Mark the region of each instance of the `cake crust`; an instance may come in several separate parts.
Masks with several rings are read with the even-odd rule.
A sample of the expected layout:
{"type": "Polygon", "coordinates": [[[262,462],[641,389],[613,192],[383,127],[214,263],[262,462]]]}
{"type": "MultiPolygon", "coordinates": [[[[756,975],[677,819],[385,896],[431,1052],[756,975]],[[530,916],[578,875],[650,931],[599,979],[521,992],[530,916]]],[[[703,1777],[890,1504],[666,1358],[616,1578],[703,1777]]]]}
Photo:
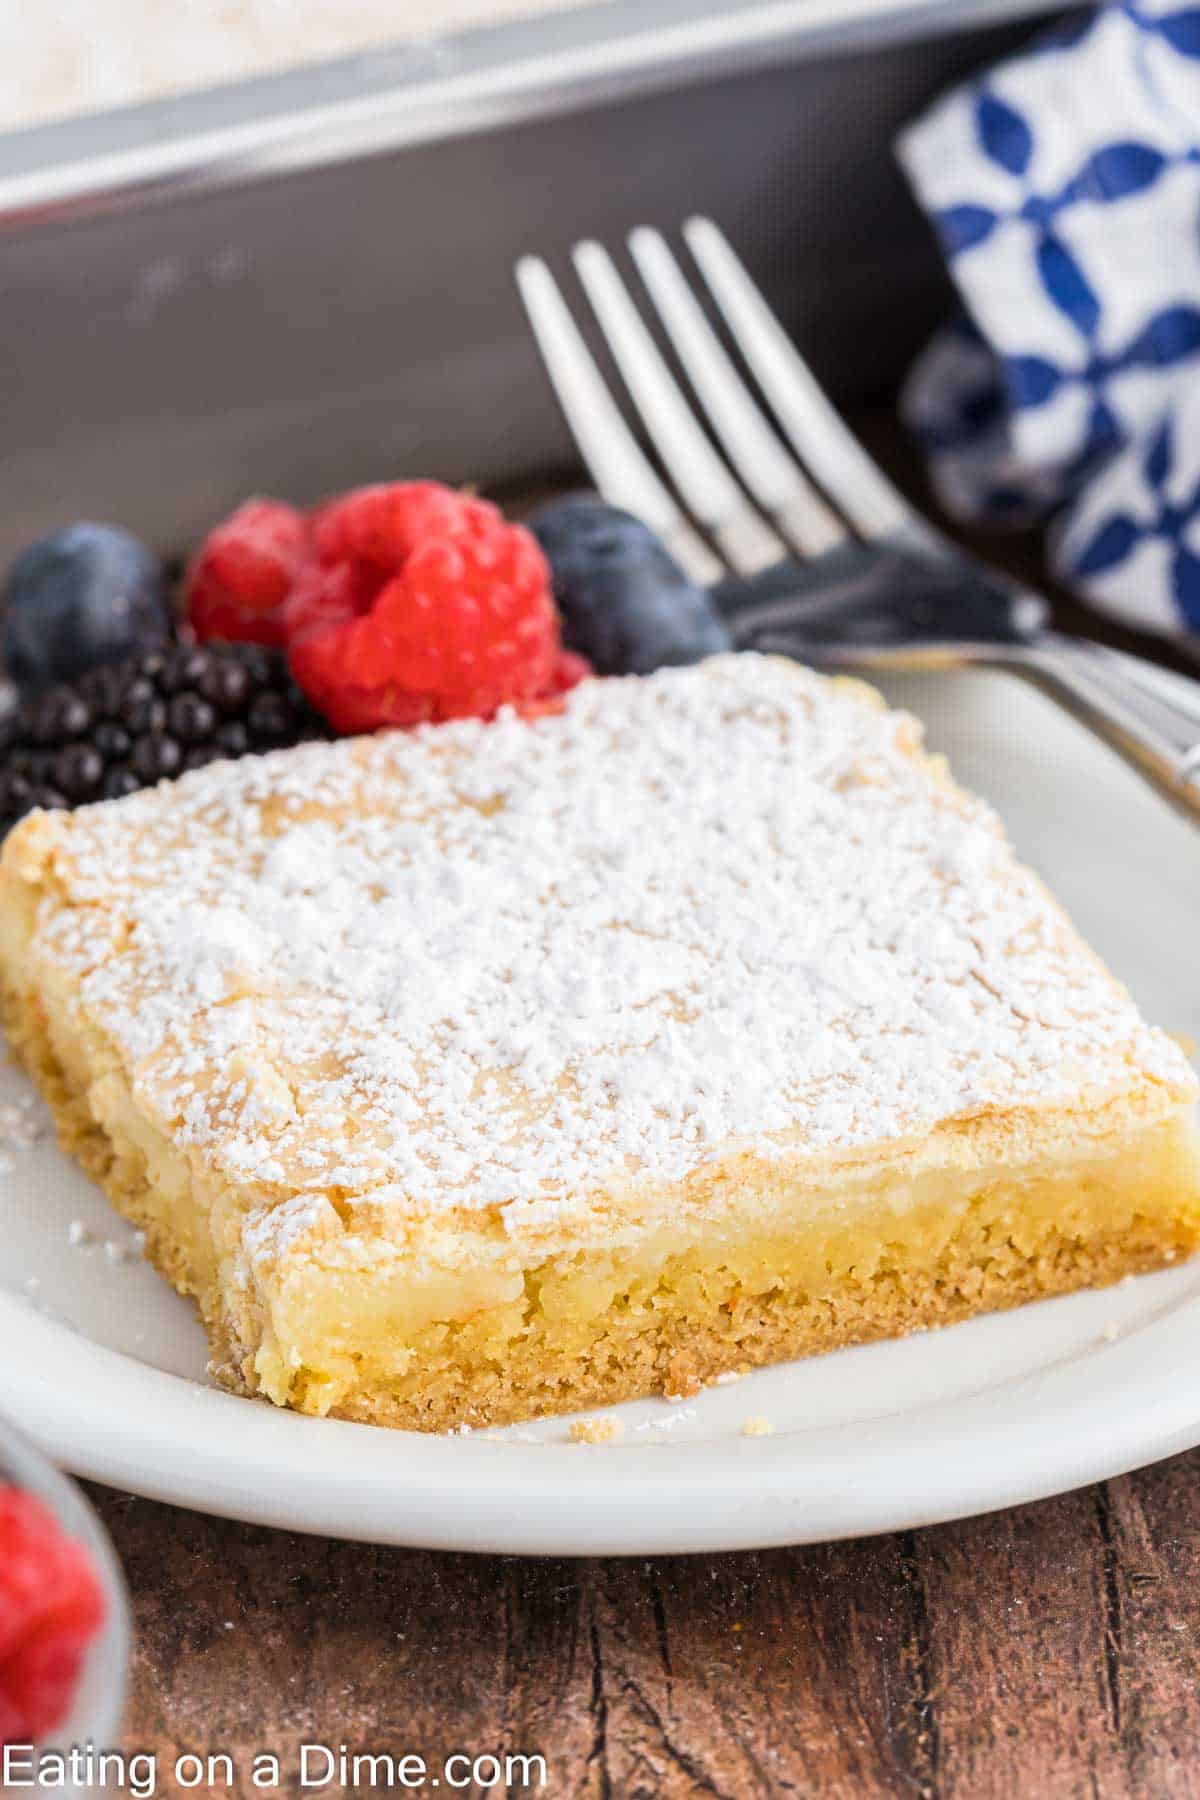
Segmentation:
{"type": "Polygon", "coordinates": [[[318,745],[204,770],[170,786],[68,815],[33,815],[12,833],[0,861],[0,973],[10,1036],[54,1109],[63,1141],[142,1228],[157,1266],[201,1305],[220,1381],[305,1410],[435,1430],[595,1405],[1101,1282],[1191,1253],[1200,1233],[1192,1074],[1177,1047],[1150,1027],[1007,845],[997,821],[922,750],[918,726],[857,683],[828,682],[788,662],[745,655],[643,680],[583,684],[561,715],[318,745]]]}

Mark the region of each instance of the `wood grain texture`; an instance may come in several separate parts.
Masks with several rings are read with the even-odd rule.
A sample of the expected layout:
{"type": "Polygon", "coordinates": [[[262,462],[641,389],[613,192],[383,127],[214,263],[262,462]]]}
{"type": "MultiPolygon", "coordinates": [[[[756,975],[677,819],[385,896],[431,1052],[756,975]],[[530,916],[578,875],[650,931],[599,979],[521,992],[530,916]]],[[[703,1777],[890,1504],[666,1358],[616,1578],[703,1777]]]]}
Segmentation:
{"type": "MultiPolygon", "coordinates": [[[[397,1755],[416,1750],[431,1764],[457,1751],[539,1751],[548,1759],[548,1794],[611,1800],[748,1800],[778,1796],[928,1796],[953,1800],[1200,1795],[1200,1452],[1057,1500],[922,1532],[793,1550],[694,1558],[546,1561],[396,1551],[271,1533],[93,1489],[129,1574],[138,1630],[126,1743],[171,1762],[180,1749],[229,1752],[241,1776],[228,1792],[248,1795],[253,1753],[273,1750],[285,1771],[278,1793],[301,1794],[295,1766],[304,1740],[397,1755]]],[[[369,1790],[341,1782],[319,1791],[345,1795],[369,1790]]]]}

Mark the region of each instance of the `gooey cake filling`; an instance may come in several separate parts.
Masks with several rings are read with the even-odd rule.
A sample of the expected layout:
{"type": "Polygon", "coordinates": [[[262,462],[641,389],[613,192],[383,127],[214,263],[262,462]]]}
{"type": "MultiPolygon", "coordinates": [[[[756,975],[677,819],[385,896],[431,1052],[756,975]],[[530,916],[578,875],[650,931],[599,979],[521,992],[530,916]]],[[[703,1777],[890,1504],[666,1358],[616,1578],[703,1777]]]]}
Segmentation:
{"type": "Polygon", "coordinates": [[[0,866],[0,964],[11,1036],[54,1107],[64,1140],[147,1235],[150,1255],[201,1307],[221,1382],[304,1410],[432,1429],[513,1419],[701,1383],[724,1371],[947,1321],[1153,1267],[1194,1250],[1200,1225],[1193,1077],[1179,1048],[1150,1026],[1010,848],[994,815],[923,751],[918,726],[858,683],[827,680],[785,661],[741,654],[644,678],[584,682],[548,717],[464,721],[214,764],[168,785],[68,814],[33,814],[9,836],[0,866]]]}

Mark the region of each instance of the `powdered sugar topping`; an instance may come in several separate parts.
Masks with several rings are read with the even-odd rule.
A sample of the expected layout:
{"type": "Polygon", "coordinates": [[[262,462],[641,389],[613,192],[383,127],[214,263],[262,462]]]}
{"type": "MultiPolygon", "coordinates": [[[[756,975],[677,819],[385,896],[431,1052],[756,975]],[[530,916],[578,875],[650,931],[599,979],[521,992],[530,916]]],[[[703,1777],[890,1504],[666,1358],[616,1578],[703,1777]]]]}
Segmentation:
{"type": "Polygon", "coordinates": [[[402,1207],[494,1206],[527,1225],[613,1182],[679,1179],[732,1150],[848,1147],[921,1133],[957,1114],[1121,1086],[1133,1065],[1166,1082],[1190,1080],[1181,1054],[1141,1019],[1010,851],[991,812],[939,780],[917,754],[915,722],[784,662],[744,655],[642,679],[583,683],[558,717],[456,724],[215,765],[173,785],[72,815],[55,866],[71,906],[46,906],[37,947],[80,975],[80,1000],[133,1066],[137,1094],[183,1145],[270,1196],[366,1196],[402,1207]]]}

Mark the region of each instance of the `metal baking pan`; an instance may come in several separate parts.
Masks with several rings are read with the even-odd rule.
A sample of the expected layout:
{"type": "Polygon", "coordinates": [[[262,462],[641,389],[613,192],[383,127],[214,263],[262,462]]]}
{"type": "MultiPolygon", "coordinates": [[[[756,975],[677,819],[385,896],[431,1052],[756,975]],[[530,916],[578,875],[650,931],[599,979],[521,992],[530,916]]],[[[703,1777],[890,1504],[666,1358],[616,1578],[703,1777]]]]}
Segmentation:
{"type": "Polygon", "coordinates": [[[1,556],[62,519],[82,514],[124,520],[168,549],[189,541],[231,502],[255,490],[307,499],[355,480],[405,472],[497,484],[571,462],[570,448],[542,378],[511,283],[511,263],[526,249],[560,256],[581,233],[619,238],[642,219],[669,227],[695,209],[724,224],[834,392],[849,401],[893,379],[944,298],[936,255],[890,156],[893,132],[938,90],[1027,35],[1039,0],[919,0],[609,0],[577,9],[0,137],[0,330],[5,348],[1,556]]]}

